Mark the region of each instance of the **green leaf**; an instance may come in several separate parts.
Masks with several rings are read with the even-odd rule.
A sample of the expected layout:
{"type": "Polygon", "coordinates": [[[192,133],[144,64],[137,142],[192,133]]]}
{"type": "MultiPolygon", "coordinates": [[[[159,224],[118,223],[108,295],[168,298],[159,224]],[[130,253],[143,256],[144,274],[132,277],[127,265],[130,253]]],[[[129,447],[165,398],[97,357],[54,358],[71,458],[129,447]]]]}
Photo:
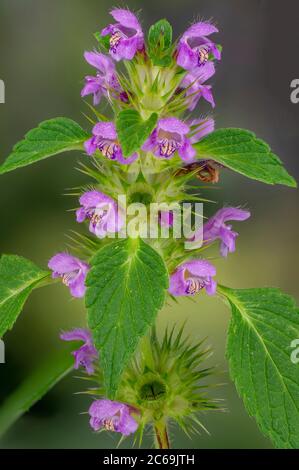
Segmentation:
{"type": "Polygon", "coordinates": [[[161,19],[153,25],[149,29],[148,39],[149,47],[153,49],[156,48],[161,48],[161,50],[168,49],[172,44],[172,27],[169,22],[165,19],[161,19]]]}
{"type": "Polygon", "coordinates": [[[290,176],[284,168],[279,158],[271,152],[270,147],[263,141],[257,138],[252,132],[246,130],[230,128],[232,129],[220,129],[210,134],[194,146],[197,150],[199,159],[211,159],[229,168],[250,178],[261,181],[268,184],[282,184],[287,186],[296,187],[297,185],[293,177],[290,176]]]}
{"type": "Polygon", "coordinates": [[[124,239],[108,245],[99,250],[91,262],[91,268],[86,281],[87,286],[86,303],[88,311],[88,324],[93,333],[95,344],[100,353],[101,364],[103,371],[107,395],[113,398],[117,390],[117,386],[121,375],[130,358],[134,352],[140,339],[154,322],[158,311],[163,305],[168,284],[168,275],[163,261],[157,252],[141,240],[124,239]]]}
{"type": "Polygon", "coordinates": [[[0,174],[2,174],[33,163],[59,153],[74,150],[83,150],[84,141],[88,138],[88,134],[76,123],[70,119],[66,118],[57,118],[43,122],[36,128],[27,133],[24,140],[15,145],[11,154],[6,160],[0,168],[0,174]]]}
{"type": "Polygon", "coordinates": [[[148,54],[152,61],[155,66],[167,67],[171,64],[172,60],[172,27],[166,19],[162,19],[150,27],[148,38],[148,54]]]}
{"type": "Polygon", "coordinates": [[[122,149],[124,156],[127,157],[131,156],[134,152],[139,151],[143,143],[144,143],[155,127],[157,122],[158,116],[156,113],[153,113],[147,121],[143,121],[140,115],[137,111],[131,109],[122,111],[118,115],[116,121],[116,125],[118,136],[122,149]]]}
{"type": "Polygon", "coordinates": [[[73,369],[74,359],[70,353],[74,346],[68,345],[64,350],[54,354],[40,365],[24,381],[4,402],[0,407],[0,437],[26,412],[63,378],[73,369]]]}
{"type": "Polygon", "coordinates": [[[10,329],[11,329],[18,317],[24,305],[32,290],[40,285],[39,284],[49,277],[49,272],[41,270],[30,261],[21,257],[13,255],[3,255],[0,260],[0,338],[10,329]]]}
{"type": "Polygon", "coordinates": [[[100,49],[107,53],[108,51],[109,53],[110,45],[110,35],[102,36],[100,32],[97,32],[93,34],[98,43],[100,49]]]}
{"type": "Polygon", "coordinates": [[[277,448],[299,448],[299,374],[298,365],[293,364],[291,360],[291,344],[293,340],[299,338],[299,310],[291,297],[274,288],[239,290],[234,290],[219,286],[219,290],[228,300],[232,310],[232,318],[228,333],[227,356],[229,363],[231,375],[236,384],[237,389],[244,402],[250,416],[254,416],[262,432],[273,441],[277,448]]]}

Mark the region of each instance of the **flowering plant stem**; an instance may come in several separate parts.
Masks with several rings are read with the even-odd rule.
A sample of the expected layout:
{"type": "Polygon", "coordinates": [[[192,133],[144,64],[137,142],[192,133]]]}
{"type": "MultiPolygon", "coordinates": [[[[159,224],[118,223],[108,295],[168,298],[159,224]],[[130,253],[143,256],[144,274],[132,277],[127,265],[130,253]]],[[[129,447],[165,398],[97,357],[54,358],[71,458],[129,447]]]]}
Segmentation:
{"type": "MultiPolygon", "coordinates": [[[[290,357],[290,347],[299,336],[299,315],[294,300],[276,288],[234,289],[219,285],[214,254],[205,251],[220,244],[220,255],[225,258],[236,250],[238,234],[231,222],[242,222],[250,218],[251,212],[241,207],[220,207],[209,219],[202,212],[202,205],[212,201],[203,194],[207,184],[215,184],[227,169],[268,184],[282,184],[294,188],[298,185],[268,145],[249,131],[237,128],[216,129],[213,117],[190,118],[190,113],[203,99],[215,107],[211,84],[206,83],[215,73],[223,49],[209,37],[219,31],[209,20],[196,22],[174,43],[171,26],[165,18],[152,26],[146,39],[137,15],[128,10],[116,8],[110,11],[114,21],[97,34],[98,50],[84,53],[85,60],[96,69],[95,76],[87,75],[81,97],[93,96],[92,116],[86,116],[93,127],[88,133],[70,118],[49,119],[29,132],[0,167],[0,175],[65,151],[85,150],[85,163],[80,164],[80,172],[92,179],[92,183],[73,188],[71,195],[76,197],[76,222],[87,225],[89,234],[71,233],[68,246],[74,254],[67,251],[57,253],[47,262],[50,272],[19,256],[7,255],[0,256],[0,339],[13,327],[30,293],[37,288],[60,279],[74,298],[85,298],[88,328],[75,328],[59,336],[65,341],[78,341],[82,343],[71,355],[45,367],[22,384],[0,408],[0,434],[70,370],[70,359],[74,358],[74,368],[84,370],[83,379],[93,384],[83,392],[94,399],[88,410],[90,427],[96,432],[116,432],[124,437],[138,433],[133,443],[141,445],[145,430],[151,426],[156,449],[170,449],[168,425],[175,422],[190,437],[205,428],[198,416],[205,411],[222,410],[219,400],[206,395],[210,384],[202,382],[216,370],[202,365],[212,352],[199,341],[193,343],[182,327],[168,326],[161,336],[156,330],[157,314],[163,307],[183,297],[220,295],[231,308],[232,317],[228,333],[227,356],[231,375],[250,415],[256,418],[259,428],[278,448],[299,448],[299,375],[290,357]],[[97,108],[103,98],[109,101],[113,117],[104,116],[97,108]],[[116,64],[124,59],[124,67],[119,72],[116,64]]],[[[165,312],[163,316],[168,321],[171,317],[165,312]]]]}
{"type": "Polygon", "coordinates": [[[167,426],[166,421],[162,420],[160,421],[155,423],[154,429],[155,431],[155,447],[158,449],[170,449],[170,442],[168,434],[167,426]]]}

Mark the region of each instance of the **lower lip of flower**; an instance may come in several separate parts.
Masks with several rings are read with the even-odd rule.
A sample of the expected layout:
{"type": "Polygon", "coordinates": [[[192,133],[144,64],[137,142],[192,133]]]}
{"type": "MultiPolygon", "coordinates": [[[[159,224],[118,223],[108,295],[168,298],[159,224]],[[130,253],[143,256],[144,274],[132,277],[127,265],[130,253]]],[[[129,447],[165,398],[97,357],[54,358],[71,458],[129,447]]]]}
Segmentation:
{"type": "Polygon", "coordinates": [[[116,153],[118,149],[118,145],[113,142],[103,140],[99,142],[98,147],[98,148],[104,156],[111,160],[115,159],[116,157],[116,153]]]}
{"type": "Polygon", "coordinates": [[[69,286],[71,281],[73,281],[76,277],[78,275],[79,271],[71,271],[73,272],[65,273],[62,277],[62,281],[64,285],[69,286]]]}
{"type": "Polygon", "coordinates": [[[112,419],[105,419],[103,422],[103,427],[108,431],[113,431],[114,433],[115,429],[114,423],[112,419]]]}
{"type": "Polygon", "coordinates": [[[100,221],[101,222],[105,215],[106,211],[103,211],[103,212],[99,214],[97,213],[93,213],[92,217],[91,218],[91,222],[93,225],[97,225],[100,221]]]}
{"type": "Polygon", "coordinates": [[[159,151],[160,155],[167,158],[171,157],[180,146],[178,142],[172,139],[169,139],[165,138],[159,142],[159,151]]]}
{"type": "Polygon", "coordinates": [[[206,46],[201,46],[197,49],[198,57],[198,65],[201,66],[208,62],[209,56],[209,48],[206,46]]]}
{"type": "Polygon", "coordinates": [[[205,286],[205,281],[202,280],[197,278],[190,278],[186,280],[188,285],[186,289],[187,294],[194,295],[200,292],[205,286]]]}
{"type": "Polygon", "coordinates": [[[110,48],[112,52],[116,53],[117,47],[119,44],[122,38],[122,36],[120,32],[119,31],[115,31],[117,32],[113,33],[110,39],[110,48]]]}

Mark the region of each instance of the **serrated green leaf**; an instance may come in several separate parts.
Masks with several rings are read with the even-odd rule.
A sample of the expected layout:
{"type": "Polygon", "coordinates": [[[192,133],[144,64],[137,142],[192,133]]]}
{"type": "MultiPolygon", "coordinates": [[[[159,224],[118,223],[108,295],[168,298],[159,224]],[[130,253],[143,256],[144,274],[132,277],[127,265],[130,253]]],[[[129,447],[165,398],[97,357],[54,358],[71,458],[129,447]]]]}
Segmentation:
{"type": "Polygon", "coordinates": [[[91,261],[91,269],[87,277],[86,306],[88,310],[88,324],[93,333],[95,345],[100,352],[100,358],[103,371],[107,395],[112,398],[115,396],[120,376],[137,346],[140,339],[154,322],[158,311],[163,305],[168,284],[168,274],[163,261],[157,252],[141,240],[124,239],[108,245],[102,248],[91,261]]]}
{"type": "Polygon", "coordinates": [[[54,354],[37,367],[11,395],[0,405],[0,437],[25,413],[64,377],[73,369],[74,360],[70,350],[73,349],[73,345],[67,345],[64,350],[54,354]]]}
{"type": "Polygon", "coordinates": [[[277,448],[299,448],[299,374],[298,365],[293,364],[291,360],[291,344],[293,340],[299,338],[299,310],[291,297],[274,288],[235,290],[220,286],[219,290],[228,300],[232,310],[232,317],[228,333],[227,354],[231,375],[243,400],[249,415],[255,417],[258,425],[263,433],[272,440],[277,448]]]}
{"type": "Polygon", "coordinates": [[[268,184],[280,184],[292,187],[298,186],[295,181],[284,168],[279,158],[271,152],[270,147],[263,141],[256,138],[255,134],[247,130],[230,128],[231,129],[220,129],[210,134],[194,146],[198,152],[197,157],[201,159],[211,159],[229,168],[250,178],[261,181],[268,184]]]}
{"type": "Polygon", "coordinates": [[[22,141],[15,145],[11,154],[6,160],[0,168],[0,174],[2,174],[33,163],[62,152],[74,150],[83,150],[84,141],[88,138],[88,134],[73,120],[66,118],[57,118],[43,122],[36,128],[28,132],[22,141]]]}
{"type": "Polygon", "coordinates": [[[172,27],[166,19],[163,19],[152,25],[149,31],[148,38],[148,53],[153,63],[153,65],[157,66],[166,67],[170,65],[172,61],[172,27]]]}
{"type": "Polygon", "coordinates": [[[0,260],[0,338],[10,329],[11,329],[18,317],[26,301],[32,290],[35,288],[49,276],[49,272],[41,270],[32,262],[24,258],[13,255],[3,255],[0,260]]]}
{"type": "Polygon", "coordinates": [[[129,109],[131,110],[124,110],[119,113],[116,119],[116,127],[118,135],[119,140],[121,145],[124,156],[127,157],[131,156],[134,152],[139,151],[141,147],[151,133],[155,127],[157,122],[158,116],[156,113],[153,113],[147,121],[143,121],[139,113],[135,110],[129,109]]]}

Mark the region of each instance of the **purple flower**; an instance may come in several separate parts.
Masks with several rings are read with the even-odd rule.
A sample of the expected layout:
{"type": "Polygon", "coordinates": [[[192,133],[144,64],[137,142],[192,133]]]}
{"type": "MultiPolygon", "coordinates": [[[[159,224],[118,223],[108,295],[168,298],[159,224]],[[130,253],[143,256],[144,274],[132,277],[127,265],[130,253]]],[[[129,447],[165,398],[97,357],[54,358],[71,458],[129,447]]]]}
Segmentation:
{"type": "Polygon", "coordinates": [[[69,287],[72,296],[79,298],[84,297],[86,288],[85,285],[85,281],[89,268],[88,264],[73,256],[66,253],[59,253],[52,257],[47,266],[53,271],[52,278],[56,278],[60,277],[65,285],[69,287]]]}
{"type": "Polygon", "coordinates": [[[160,119],[156,128],[142,147],[143,150],[152,152],[156,157],[163,158],[172,158],[177,150],[182,160],[189,161],[193,159],[196,153],[191,144],[190,140],[187,136],[190,130],[189,126],[180,120],[174,117],[169,117],[171,118],[160,119]]]}
{"type": "Polygon", "coordinates": [[[221,58],[221,53],[217,46],[207,37],[219,31],[213,24],[206,22],[199,22],[194,24],[184,33],[179,42],[177,53],[177,61],[178,65],[187,70],[193,70],[198,67],[201,67],[209,61],[211,53],[215,59],[220,60],[221,58]]]}
{"type": "Polygon", "coordinates": [[[211,218],[208,221],[203,228],[203,240],[205,244],[211,243],[217,239],[221,240],[220,251],[222,256],[226,257],[229,252],[235,252],[235,243],[238,233],[233,231],[231,225],[225,225],[225,222],[230,220],[241,221],[247,220],[251,215],[249,211],[242,210],[237,208],[229,207],[220,210],[211,218]]]}
{"type": "Polygon", "coordinates": [[[215,74],[215,67],[213,62],[208,62],[201,67],[189,72],[184,78],[181,83],[180,88],[186,88],[186,94],[188,105],[189,103],[188,109],[193,112],[200,98],[202,97],[211,104],[214,109],[215,105],[214,98],[212,92],[212,86],[203,84],[215,74]]]}
{"type": "Polygon", "coordinates": [[[193,144],[198,142],[204,138],[204,137],[213,132],[214,132],[215,128],[215,123],[214,119],[210,118],[206,118],[204,119],[200,118],[192,121],[189,123],[191,129],[190,138],[190,142],[193,144]]]}
{"type": "Polygon", "coordinates": [[[160,211],[158,216],[158,220],[161,227],[167,227],[165,228],[172,227],[173,227],[174,220],[174,216],[173,211],[160,211]]]}
{"type": "Polygon", "coordinates": [[[116,233],[122,228],[124,221],[121,213],[118,209],[117,203],[110,197],[100,192],[95,190],[84,193],[80,198],[80,203],[81,207],[77,210],[76,215],[77,222],[82,223],[86,218],[90,220],[89,228],[90,232],[95,234],[99,238],[104,238],[108,233],[116,233]]]}
{"type": "Polygon", "coordinates": [[[135,152],[130,158],[124,158],[121,148],[119,144],[116,130],[114,122],[99,122],[94,126],[93,131],[93,137],[85,142],[85,149],[88,155],[92,155],[98,150],[107,158],[111,160],[115,160],[123,164],[129,164],[136,160],[138,156],[135,152]]]}
{"type": "Polygon", "coordinates": [[[131,415],[132,408],[125,404],[105,399],[101,399],[93,402],[89,410],[90,417],[90,426],[96,431],[97,431],[103,428],[109,431],[119,432],[125,436],[127,436],[135,432],[139,425],[131,415]]]}
{"type": "Polygon", "coordinates": [[[84,56],[87,62],[91,65],[97,69],[97,73],[95,77],[93,76],[87,76],[85,79],[85,85],[81,92],[81,97],[84,97],[88,95],[93,94],[93,101],[94,105],[98,105],[100,102],[102,96],[108,96],[111,91],[114,96],[118,96],[114,92],[121,93],[121,88],[118,81],[116,74],[115,66],[113,62],[109,57],[97,52],[85,52],[84,56]]]}
{"type": "Polygon", "coordinates": [[[98,353],[93,343],[91,334],[88,330],[79,328],[71,331],[62,333],[60,336],[61,339],[65,341],[83,341],[84,343],[80,348],[72,353],[75,358],[75,363],[74,368],[78,370],[81,365],[86,369],[87,374],[91,375],[94,373],[94,369],[93,362],[98,359],[98,353]]]}
{"type": "Polygon", "coordinates": [[[192,260],[185,263],[178,267],[175,272],[171,275],[169,291],[173,296],[193,296],[198,293],[203,289],[205,289],[208,295],[214,295],[216,292],[217,283],[213,278],[216,274],[216,268],[206,260],[192,260]]]}
{"type": "Polygon", "coordinates": [[[133,59],[137,51],[144,49],[144,42],[143,33],[139,22],[136,16],[128,10],[124,9],[113,9],[110,13],[117,23],[115,24],[111,24],[102,30],[101,35],[104,36],[110,35],[110,55],[117,61],[122,59],[129,60],[133,59]]]}

